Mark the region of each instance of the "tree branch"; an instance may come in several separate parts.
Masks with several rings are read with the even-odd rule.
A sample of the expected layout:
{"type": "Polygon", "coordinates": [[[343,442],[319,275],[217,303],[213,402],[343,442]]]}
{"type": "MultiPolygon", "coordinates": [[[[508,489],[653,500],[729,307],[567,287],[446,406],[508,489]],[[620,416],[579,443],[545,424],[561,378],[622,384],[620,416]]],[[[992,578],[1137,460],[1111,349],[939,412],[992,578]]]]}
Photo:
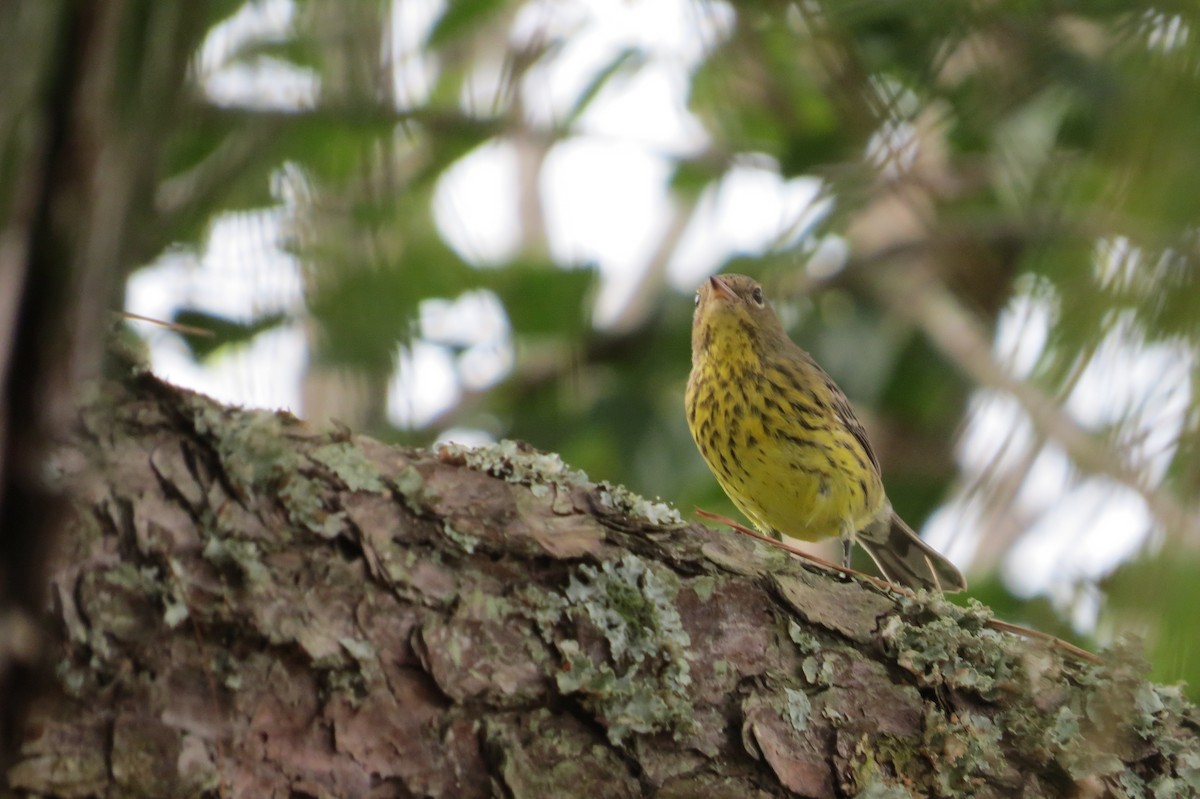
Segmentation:
{"type": "Polygon", "coordinates": [[[1200,761],[1193,708],[1173,689],[1149,685],[1129,650],[1109,653],[1105,667],[1064,658],[1046,646],[989,629],[985,607],[961,609],[932,596],[898,597],[867,583],[836,579],[755,542],[680,521],[671,509],[572,471],[555,456],[509,442],[481,450],[412,451],[341,433],[321,435],[287,415],[233,410],[141,375],[125,386],[108,384],[82,413],[82,430],[57,461],[81,504],[53,577],[53,624],[62,634],[55,691],[40,700],[8,784],[19,795],[376,795],[387,792],[435,797],[786,796],[1078,796],[1097,786],[1176,785],[1188,796],[1200,761]]]}

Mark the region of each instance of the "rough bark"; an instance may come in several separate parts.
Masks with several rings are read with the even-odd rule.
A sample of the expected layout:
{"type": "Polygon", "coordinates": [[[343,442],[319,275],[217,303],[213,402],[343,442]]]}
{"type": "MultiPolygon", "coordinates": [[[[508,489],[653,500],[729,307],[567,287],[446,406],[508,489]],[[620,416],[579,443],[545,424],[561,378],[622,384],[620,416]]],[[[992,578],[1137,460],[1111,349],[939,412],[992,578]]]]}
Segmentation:
{"type": "Polygon", "coordinates": [[[79,504],[54,572],[48,615],[61,636],[53,691],[36,701],[18,762],[5,775],[16,796],[661,797],[1192,796],[1200,779],[1195,712],[1175,689],[1146,684],[1136,658],[1118,650],[1097,667],[986,627],[985,608],[960,609],[934,597],[898,598],[864,583],[843,581],[725,532],[682,523],[671,509],[586,478],[551,455],[510,444],[474,451],[401,449],[347,434],[318,434],[288,415],[230,409],[141,375],[96,391],[55,465],[79,504]]]}

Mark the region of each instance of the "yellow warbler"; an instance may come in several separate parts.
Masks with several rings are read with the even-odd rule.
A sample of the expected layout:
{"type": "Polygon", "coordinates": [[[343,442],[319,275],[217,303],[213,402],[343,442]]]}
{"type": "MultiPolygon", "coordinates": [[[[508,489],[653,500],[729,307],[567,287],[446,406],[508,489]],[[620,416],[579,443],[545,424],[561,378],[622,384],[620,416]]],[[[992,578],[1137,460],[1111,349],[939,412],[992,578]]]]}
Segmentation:
{"type": "Polygon", "coordinates": [[[686,393],[688,427],[703,457],[732,502],[765,533],[811,541],[840,537],[847,566],[853,541],[859,541],[888,580],[915,588],[928,587],[959,592],[967,586],[958,568],[922,541],[894,512],[883,488],[878,461],[846,396],[805,350],[791,341],[764,296],[760,285],[744,275],[724,275],[710,278],[698,289],[692,334],[692,369],[686,393]]]}

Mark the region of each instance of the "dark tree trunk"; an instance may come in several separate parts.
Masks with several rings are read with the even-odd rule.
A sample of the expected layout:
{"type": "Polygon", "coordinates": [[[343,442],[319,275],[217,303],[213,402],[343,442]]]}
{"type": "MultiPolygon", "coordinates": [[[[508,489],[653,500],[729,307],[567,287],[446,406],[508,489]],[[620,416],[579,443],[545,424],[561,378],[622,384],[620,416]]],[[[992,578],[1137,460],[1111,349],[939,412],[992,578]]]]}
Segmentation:
{"type": "Polygon", "coordinates": [[[8,785],[19,796],[657,797],[1192,796],[1200,777],[1195,712],[1175,690],[1145,684],[1135,658],[1117,651],[1099,668],[987,627],[984,608],[962,610],[936,598],[898,599],[868,585],[841,581],[732,534],[674,522],[668,509],[570,471],[557,457],[509,444],[472,452],[398,449],[359,436],[318,434],[287,415],[233,410],[142,376],[99,390],[55,464],[79,505],[53,573],[49,617],[61,635],[53,691],[37,702],[8,785]]]}
{"type": "Polygon", "coordinates": [[[44,589],[46,557],[58,533],[63,501],[45,478],[45,457],[69,426],[80,381],[97,374],[110,315],[120,307],[121,272],[161,247],[162,226],[152,210],[163,130],[176,123],[172,111],[190,100],[180,89],[191,53],[207,28],[209,3],[83,2],[40,0],[33,2],[0,2],[0,459],[0,773],[7,767],[18,743],[25,705],[47,668],[38,621],[44,589]]]}

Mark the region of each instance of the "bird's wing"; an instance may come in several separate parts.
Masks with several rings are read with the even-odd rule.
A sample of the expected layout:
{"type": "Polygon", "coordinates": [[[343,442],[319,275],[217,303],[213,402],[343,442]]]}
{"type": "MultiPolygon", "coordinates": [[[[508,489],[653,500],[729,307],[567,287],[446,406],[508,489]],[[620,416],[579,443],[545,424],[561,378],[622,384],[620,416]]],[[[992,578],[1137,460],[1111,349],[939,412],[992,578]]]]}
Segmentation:
{"type": "Polygon", "coordinates": [[[828,375],[823,375],[825,382],[830,394],[830,399],[832,407],[839,420],[858,442],[873,465],[877,474],[881,473],[879,461],[868,439],[865,428],[858,419],[849,401],[843,392],[828,375]]]}

